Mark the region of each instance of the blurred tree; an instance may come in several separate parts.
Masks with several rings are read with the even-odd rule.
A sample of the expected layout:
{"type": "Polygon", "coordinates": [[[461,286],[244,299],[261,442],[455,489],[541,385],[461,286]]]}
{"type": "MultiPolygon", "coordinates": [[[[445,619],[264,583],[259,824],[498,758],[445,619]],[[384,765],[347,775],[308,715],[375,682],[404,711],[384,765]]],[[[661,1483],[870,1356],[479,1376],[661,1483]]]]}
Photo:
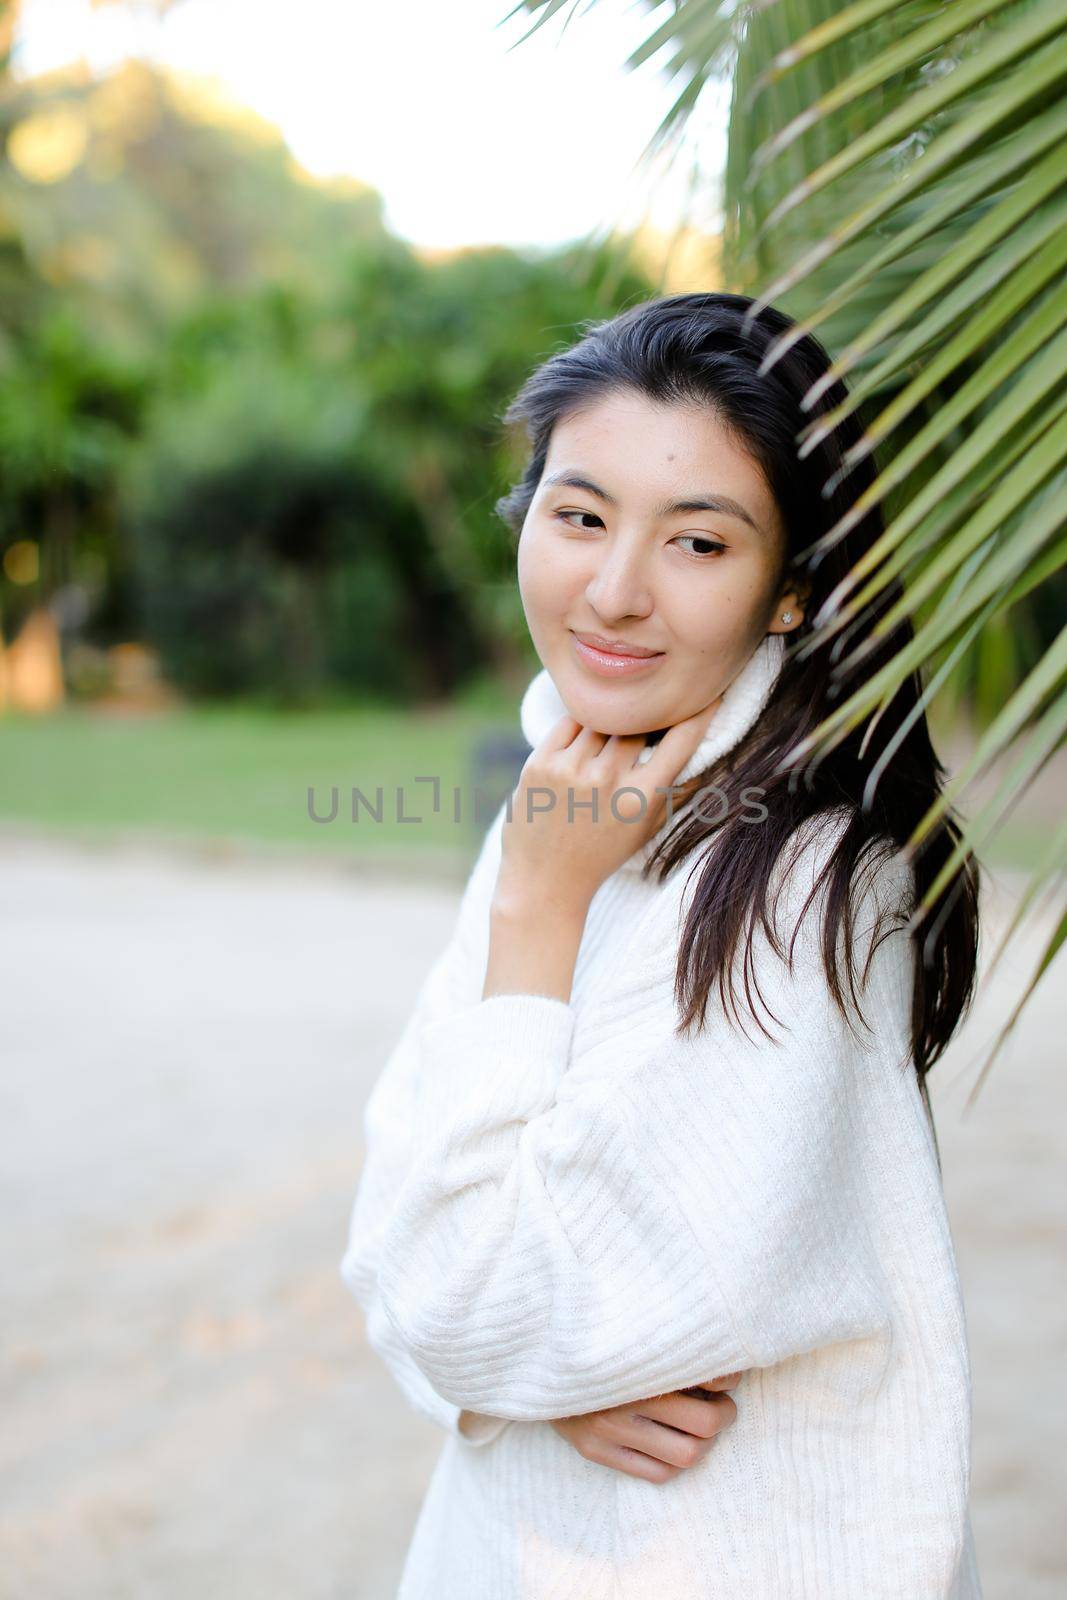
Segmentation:
{"type": "MultiPolygon", "coordinates": [[[[602,281],[616,266],[609,250],[528,258],[503,250],[465,252],[442,261],[425,261],[398,240],[351,254],[328,293],[311,296],[277,284],[238,298],[217,296],[176,327],[142,443],[131,458],[123,489],[124,519],[136,559],[145,631],[162,648],[170,675],[191,692],[244,693],[258,686],[291,698],[321,693],[331,684],[405,700],[443,698],[488,667],[521,677],[533,659],[516,594],[512,540],[492,508],[517,465],[498,418],[532,363],[598,309],[610,311],[602,281]]],[[[612,282],[612,291],[644,293],[646,284],[632,275],[612,282]]]]}
{"type": "Polygon", "coordinates": [[[399,700],[447,688],[467,629],[466,610],[427,549],[419,549],[416,508],[394,495],[365,448],[363,400],[350,374],[320,370],[261,344],[243,348],[225,365],[157,402],[142,448],[131,456],[123,487],[123,504],[135,559],[145,633],[160,648],[171,679],[192,694],[259,693],[290,703],[304,702],[337,684],[399,700]]]}
{"type": "Polygon", "coordinates": [[[28,588],[9,579],[3,588],[5,627],[17,626],[25,609],[91,577],[92,587],[99,587],[103,572],[110,572],[113,583],[121,583],[123,563],[108,505],[116,470],[125,447],[139,425],[145,394],[145,372],[97,343],[71,312],[52,306],[41,312],[34,326],[10,340],[0,382],[0,461],[4,470],[0,499],[0,549],[30,538],[40,545],[36,582],[28,588]]]}
{"type": "Polygon", "coordinates": [[[513,539],[492,508],[511,481],[523,455],[502,433],[499,417],[535,362],[572,341],[585,320],[605,315],[651,292],[648,279],[620,263],[618,246],[611,242],[527,255],[501,248],[467,250],[428,264],[402,248],[355,262],[340,300],[342,321],[353,330],[354,358],[367,399],[367,438],[383,479],[418,509],[419,547],[433,552],[451,584],[461,586],[477,627],[467,652],[469,673],[486,664],[518,678],[534,660],[515,583],[513,539]]]}
{"type": "Polygon", "coordinates": [[[375,191],[350,179],[322,185],[303,175],[274,126],[195,80],[170,75],[131,59],[101,79],[78,67],[14,86],[9,105],[7,204],[35,271],[113,337],[149,350],[174,317],[188,313],[207,294],[271,280],[310,289],[321,283],[343,253],[358,244],[383,242],[382,202],[375,191]]]}

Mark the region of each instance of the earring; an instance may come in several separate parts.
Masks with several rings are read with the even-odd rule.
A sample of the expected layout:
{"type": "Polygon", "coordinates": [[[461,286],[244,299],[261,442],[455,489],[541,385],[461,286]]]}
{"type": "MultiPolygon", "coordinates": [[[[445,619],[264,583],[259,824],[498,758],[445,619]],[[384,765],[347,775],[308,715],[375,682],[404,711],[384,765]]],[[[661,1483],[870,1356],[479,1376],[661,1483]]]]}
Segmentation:
{"type": "Polygon", "coordinates": [[[792,612],[790,611],[781,614],[781,620],[785,623],[791,622],[792,618],[792,612]]]}

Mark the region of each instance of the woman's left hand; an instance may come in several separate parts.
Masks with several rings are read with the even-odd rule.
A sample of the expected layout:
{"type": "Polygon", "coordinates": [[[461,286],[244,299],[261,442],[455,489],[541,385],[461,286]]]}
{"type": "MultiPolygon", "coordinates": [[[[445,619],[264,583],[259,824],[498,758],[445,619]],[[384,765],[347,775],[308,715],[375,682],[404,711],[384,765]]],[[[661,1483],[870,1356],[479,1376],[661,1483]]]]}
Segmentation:
{"type": "Polygon", "coordinates": [[[646,764],[634,766],[645,742],[644,735],[607,736],[583,726],[570,715],[560,718],[526,759],[503,826],[498,892],[521,900],[530,895],[556,906],[584,911],[601,884],[656,833],[668,816],[668,790],[700,744],[722,698],[668,729],[646,764]]]}
{"type": "Polygon", "coordinates": [[[550,1426],[585,1459],[649,1482],[665,1483],[704,1459],[719,1433],[733,1425],[739,1411],[728,1390],[736,1386],[743,1374],[733,1373],[691,1389],[684,1389],[645,1400],[551,1421],[550,1426]]]}

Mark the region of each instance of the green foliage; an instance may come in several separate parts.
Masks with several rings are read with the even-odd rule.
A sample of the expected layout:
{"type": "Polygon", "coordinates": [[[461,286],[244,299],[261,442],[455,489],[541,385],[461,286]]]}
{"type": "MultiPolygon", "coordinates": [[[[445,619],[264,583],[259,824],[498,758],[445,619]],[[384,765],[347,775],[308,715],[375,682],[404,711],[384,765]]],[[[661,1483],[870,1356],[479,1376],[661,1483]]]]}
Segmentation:
{"type": "MultiPolygon", "coordinates": [[[[121,485],[124,517],[134,555],[144,634],[158,646],[170,679],[193,695],[263,691],[282,701],[309,699],[335,681],[357,690],[410,698],[433,673],[434,659],[428,648],[406,652],[412,585],[405,580],[395,534],[414,514],[394,498],[363,449],[364,411],[352,379],[319,372],[253,345],[181,392],[159,399],[121,485]]],[[[437,575],[447,609],[448,584],[437,575]]]]}
{"type": "Polygon", "coordinates": [[[140,426],[146,399],[147,379],[143,368],[104,347],[70,311],[50,302],[34,327],[10,339],[0,361],[0,550],[31,535],[37,538],[41,554],[41,581],[27,591],[0,574],[0,605],[7,629],[14,631],[41,593],[51,595],[68,588],[90,572],[102,614],[125,579],[124,563],[109,505],[117,468],[140,426]]]}
{"type": "Polygon", "coordinates": [[[492,510],[520,463],[498,417],[534,362],[572,337],[585,318],[605,316],[650,288],[605,245],[539,254],[487,249],[427,260],[385,232],[378,196],[357,184],[316,186],[299,176],[278,137],[252,117],[223,116],[144,64],[130,63],[104,80],[74,77],[10,91],[0,121],[22,166],[0,157],[0,205],[19,247],[9,258],[26,291],[0,323],[0,551],[16,539],[37,539],[44,557],[38,585],[0,589],[8,632],[27,608],[82,582],[86,556],[99,576],[85,635],[96,644],[136,635],[159,650],[167,677],[191,696],[255,694],[297,704],[344,693],[423,701],[457,693],[487,668],[514,669],[533,661],[516,591],[511,537],[492,510]]]}
{"type": "Polygon", "coordinates": [[[392,240],[382,250],[352,255],[333,289],[312,297],[275,285],[239,300],[217,297],[176,327],[163,361],[158,393],[120,489],[123,519],[135,557],[143,634],[161,648],[168,676],[193,695],[264,691],[277,698],[308,700],[334,686],[407,700],[448,696],[487,666],[524,650],[510,535],[492,509],[516,464],[498,417],[533,361],[566,338],[597,305],[597,276],[611,269],[610,254],[534,259],[495,249],[428,264],[392,240]]]}
{"type": "Polygon", "coordinates": [[[325,282],[343,252],[386,241],[378,193],[360,183],[315,184],[302,178],[279,134],[253,114],[212,102],[191,86],[133,59],[103,78],[74,74],[9,87],[0,118],[6,137],[6,160],[0,174],[0,199],[33,271],[107,331],[108,336],[150,352],[176,316],[191,314],[206,297],[271,282],[308,290],[325,282]],[[66,137],[72,153],[44,182],[38,150],[66,137]]]}

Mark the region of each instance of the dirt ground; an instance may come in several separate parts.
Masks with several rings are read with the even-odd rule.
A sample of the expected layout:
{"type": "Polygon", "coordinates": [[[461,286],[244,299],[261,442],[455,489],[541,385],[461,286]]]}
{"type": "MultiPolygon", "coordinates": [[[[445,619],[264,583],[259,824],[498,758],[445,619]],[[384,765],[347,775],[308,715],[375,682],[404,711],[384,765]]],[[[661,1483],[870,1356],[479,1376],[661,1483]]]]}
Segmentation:
{"type": "MultiPolygon", "coordinates": [[[[97,849],[24,840],[0,842],[0,909],[4,1334],[0,1356],[0,1598],[17,1600],[390,1600],[441,1434],[407,1409],[363,1339],[361,1316],[336,1272],[359,1166],[361,1105],[454,918],[459,889],[236,861],[222,865],[130,847],[97,849]]],[[[1035,997],[1021,1030],[965,1117],[979,1051],[1029,975],[1037,941],[1031,933],[986,985],[974,1017],[931,1079],[951,1217],[966,1296],[974,1372],[974,1524],[987,1600],[1054,1600],[1067,1584],[1061,1453],[1067,1426],[1065,1256],[1067,1088],[1063,959],[1035,997]]],[[[1019,879],[999,878],[989,903],[985,961],[1019,879]]]]}

